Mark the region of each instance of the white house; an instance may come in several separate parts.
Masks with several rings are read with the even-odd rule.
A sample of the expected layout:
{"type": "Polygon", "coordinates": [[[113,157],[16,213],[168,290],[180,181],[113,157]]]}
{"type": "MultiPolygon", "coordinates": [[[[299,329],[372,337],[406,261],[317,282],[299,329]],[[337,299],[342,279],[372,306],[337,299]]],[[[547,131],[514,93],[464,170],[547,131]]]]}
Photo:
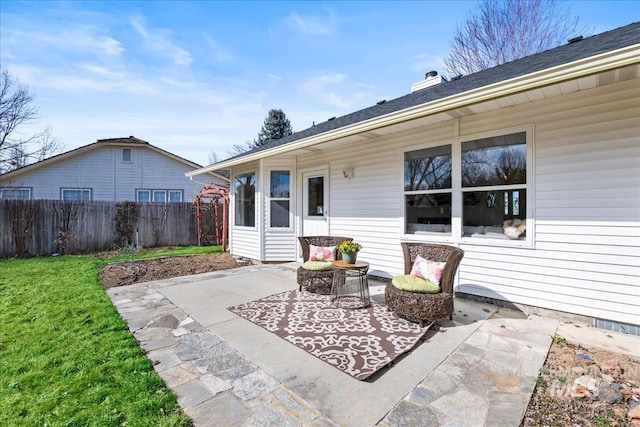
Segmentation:
{"type": "Polygon", "coordinates": [[[227,169],[231,174],[230,248],[233,254],[264,261],[300,260],[297,235],[328,235],[350,236],[365,246],[358,258],[371,263],[370,274],[388,278],[403,271],[400,241],[423,241],[460,246],[465,252],[457,277],[456,292],[586,316],[622,331],[637,333],[640,325],[640,25],[639,22],[476,73],[448,81],[432,73],[412,87],[412,93],[320,124],[244,154],[187,174],[192,177],[227,169]]]}
{"type": "Polygon", "coordinates": [[[112,201],[169,202],[185,202],[192,201],[201,189],[208,183],[227,188],[230,182],[224,175],[211,171],[192,181],[185,177],[185,173],[202,168],[202,166],[154,146],[146,141],[131,136],[127,138],[100,139],[96,142],[18,169],[4,174],[0,176],[0,198],[13,199],[92,200],[112,201]]]}

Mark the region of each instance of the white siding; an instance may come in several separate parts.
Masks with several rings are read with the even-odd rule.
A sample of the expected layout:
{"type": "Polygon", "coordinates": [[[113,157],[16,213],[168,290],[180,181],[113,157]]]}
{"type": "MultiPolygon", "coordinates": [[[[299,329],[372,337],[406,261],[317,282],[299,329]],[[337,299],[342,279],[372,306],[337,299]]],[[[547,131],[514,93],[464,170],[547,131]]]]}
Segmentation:
{"type": "MultiPolygon", "coordinates": [[[[638,100],[638,79],[461,118],[459,122],[459,135],[470,135],[518,126],[533,126],[535,180],[533,184],[535,225],[533,246],[525,248],[491,246],[484,242],[460,243],[465,252],[458,276],[458,291],[626,323],[640,324],[640,106],[638,100]]],[[[403,151],[430,143],[447,140],[454,135],[454,121],[449,121],[419,130],[347,145],[298,157],[298,168],[330,164],[330,234],[352,236],[364,245],[360,258],[371,263],[371,273],[388,277],[401,272],[403,265],[400,243],[403,219],[403,151]],[[341,171],[345,168],[354,168],[354,177],[346,180],[341,171]]]]}
{"type": "Polygon", "coordinates": [[[259,173],[260,164],[256,162],[246,165],[239,169],[232,170],[230,189],[229,222],[230,230],[230,252],[236,256],[244,257],[256,260],[262,260],[262,243],[261,234],[263,230],[261,222],[262,215],[261,214],[262,199],[261,187],[263,180],[259,173]],[[256,172],[256,194],[255,227],[235,227],[235,205],[234,182],[234,176],[249,172],[256,172]]]}
{"type": "Polygon", "coordinates": [[[288,261],[295,260],[297,251],[296,224],[295,218],[291,217],[289,229],[273,229],[269,227],[270,223],[270,204],[268,199],[270,192],[270,170],[286,170],[290,171],[290,209],[294,210],[296,206],[296,193],[297,195],[295,160],[294,158],[288,158],[282,157],[275,160],[265,160],[262,165],[262,182],[264,186],[262,191],[265,196],[261,207],[264,233],[263,253],[262,260],[267,261],[288,261]]]}
{"type": "Polygon", "coordinates": [[[638,100],[638,79],[512,108],[508,115],[503,111],[461,119],[460,132],[470,133],[508,126],[533,123],[535,127],[535,249],[513,249],[464,245],[465,255],[459,274],[459,291],[563,311],[635,324],[640,324],[640,110],[638,100]]]}
{"type": "Polygon", "coordinates": [[[373,140],[350,144],[343,148],[302,156],[298,160],[298,168],[305,168],[329,163],[330,175],[330,235],[350,236],[364,246],[358,258],[371,263],[369,274],[389,277],[402,272],[404,263],[400,245],[402,231],[403,199],[403,148],[431,141],[447,139],[453,137],[453,128],[450,122],[433,125],[418,132],[412,131],[373,140]],[[341,172],[346,168],[353,168],[354,172],[353,178],[346,179],[341,172]]]}

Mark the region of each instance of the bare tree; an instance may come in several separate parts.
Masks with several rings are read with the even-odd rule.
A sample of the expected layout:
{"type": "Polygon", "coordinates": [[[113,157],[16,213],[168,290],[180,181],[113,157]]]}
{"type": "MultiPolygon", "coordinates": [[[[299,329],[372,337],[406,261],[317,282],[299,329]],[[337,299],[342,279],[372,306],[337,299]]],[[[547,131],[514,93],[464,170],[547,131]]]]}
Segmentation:
{"type": "Polygon", "coordinates": [[[38,109],[33,106],[34,97],[25,86],[20,84],[18,80],[10,75],[5,69],[0,74],[0,173],[4,173],[46,158],[62,150],[63,146],[59,140],[51,134],[51,127],[24,139],[16,136],[16,130],[19,126],[27,123],[37,118],[38,109]]]}
{"type": "Polygon", "coordinates": [[[245,143],[243,144],[234,144],[232,150],[228,152],[229,156],[232,157],[242,154],[249,151],[255,147],[253,143],[250,141],[245,141],[245,143]]]}
{"type": "Polygon", "coordinates": [[[22,85],[4,69],[0,75],[0,149],[5,147],[11,135],[19,125],[32,120],[36,118],[38,109],[32,106],[34,100],[33,96],[26,87],[22,85]]]}
{"type": "MultiPolygon", "coordinates": [[[[443,60],[449,76],[467,75],[555,47],[578,35],[578,18],[572,16],[568,8],[560,5],[554,0],[483,0],[474,14],[468,17],[462,26],[456,28],[448,56],[443,60]]],[[[583,32],[588,30],[582,27],[583,32]]]]}

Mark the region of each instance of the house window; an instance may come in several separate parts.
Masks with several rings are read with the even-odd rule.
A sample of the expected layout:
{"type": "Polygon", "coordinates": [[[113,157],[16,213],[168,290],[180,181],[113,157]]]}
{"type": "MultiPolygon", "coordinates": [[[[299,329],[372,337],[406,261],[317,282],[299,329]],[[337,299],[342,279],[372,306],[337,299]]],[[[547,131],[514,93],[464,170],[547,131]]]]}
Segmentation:
{"type": "Polygon", "coordinates": [[[404,153],[404,187],[405,235],[429,235],[453,237],[452,228],[460,237],[474,239],[526,240],[527,196],[527,131],[467,140],[460,139],[447,144],[404,153]]]}
{"type": "Polygon", "coordinates": [[[290,171],[270,171],[270,227],[275,228],[290,228],[290,171]]]}
{"type": "Polygon", "coordinates": [[[405,153],[404,163],[405,217],[405,233],[410,234],[451,233],[452,199],[452,148],[450,144],[437,147],[419,150],[405,153]]]}
{"type": "Polygon", "coordinates": [[[153,198],[153,202],[155,202],[166,203],[167,199],[167,192],[164,190],[153,190],[152,193],[153,198]]]}
{"type": "Polygon", "coordinates": [[[61,200],[83,201],[87,201],[91,200],[91,189],[71,188],[62,188],[61,191],[61,200]]]}
{"type": "Polygon", "coordinates": [[[132,149],[130,148],[123,148],[122,151],[122,162],[125,163],[131,163],[133,162],[132,157],[132,149]]]}
{"type": "Polygon", "coordinates": [[[19,200],[31,200],[31,188],[6,187],[8,188],[0,188],[0,199],[19,200]]]}
{"type": "Polygon", "coordinates": [[[136,193],[136,201],[141,202],[150,202],[151,198],[151,190],[137,190],[136,193]]]}
{"type": "Polygon", "coordinates": [[[235,215],[234,224],[237,226],[255,227],[255,191],[256,177],[255,172],[252,172],[236,176],[234,182],[234,207],[235,215]]]}
{"type": "Polygon", "coordinates": [[[169,202],[182,202],[182,194],[183,196],[182,190],[170,190],[168,191],[169,197],[169,202]]]}
{"type": "Polygon", "coordinates": [[[473,237],[488,237],[524,240],[526,233],[526,191],[527,165],[526,132],[511,134],[462,142],[461,150],[462,184],[462,215],[463,235],[473,237]],[[520,228],[512,233],[505,229],[511,226],[520,228]]]}

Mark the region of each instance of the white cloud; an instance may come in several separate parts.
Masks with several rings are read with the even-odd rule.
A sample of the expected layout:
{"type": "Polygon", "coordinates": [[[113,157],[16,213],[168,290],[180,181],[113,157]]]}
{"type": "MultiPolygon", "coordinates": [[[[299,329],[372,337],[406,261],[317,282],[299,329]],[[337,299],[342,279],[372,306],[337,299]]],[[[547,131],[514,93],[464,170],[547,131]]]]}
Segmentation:
{"type": "Polygon", "coordinates": [[[217,62],[223,63],[230,62],[235,58],[230,48],[217,41],[209,35],[205,34],[203,36],[206,44],[211,50],[209,54],[210,57],[217,62]]]}
{"type": "Polygon", "coordinates": [[[305,81],[300,87],[301,92],[314,98],[334,106],[342,108],[349,108],[351,104],[345,97],[346,93],[341,84],[349,77],[345,74],[330,72],[326,72],[315,76],[305,81]]]}
{"type": "Polygon", "coordinates": [[[297,12],[293,12],[285,18],[285,20],[289,26],[302,33],[314,35],[324,35],[334,33],[335,19],[332,13],[330,13],[326,16],[303,16],[297,12]]]}
{"type": "Polygon", "coordinates": [[[269,80],[268,81],[268,85],[271,86],[276,85],[282,80],[282,76],[277,75],[269,73],[267,76],[269,80]]]}
{"type": "Polygon", "coordinates": [[[98,34],[100,30],[94,27],[87,25],[81,25],[73,27],[69,27],[60,30],[53,28],[48,32],[27,29],[19,30],[8,30],[6,36],[2,35],[8,47],[17,46],[28,51],[33,49],[49,51],[64,51],[78,53],[89,52],[98,57],[107,56],[112,57],[121,55],[125,49],[119,41],[111,37],[98,34]]]}
{"type": "Polygon", "coordinates": [[[143,39],[147,48],[152,52],[168,58],[178,65],[185,66],[190,65],[193,59],[188,51],[178,46],[171,41],[171,34],[169,30],[155,29],[149,30],[145,25],[143,17],[136,17],[131,20],[131,25],[135,30],[143,39]]]}

